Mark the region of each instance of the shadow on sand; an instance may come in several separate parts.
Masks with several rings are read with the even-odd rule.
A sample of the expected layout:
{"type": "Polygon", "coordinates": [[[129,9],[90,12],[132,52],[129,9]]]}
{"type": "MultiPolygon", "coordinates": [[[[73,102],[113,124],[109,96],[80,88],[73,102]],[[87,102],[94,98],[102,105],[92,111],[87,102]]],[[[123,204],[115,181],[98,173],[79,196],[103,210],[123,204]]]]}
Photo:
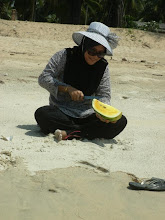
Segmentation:
{"type": "Polygon", "coordinates": [[[25,135],[39,137],[45,137],[46,135],[42,133],[38,125],[18,125],[17,127],[21,129],[27,130],[27,133],[26,131],[25,135]]]}
{"type": "Polygon", "coordinates": [[[114,139],[106,139],[100,138],[102,139],[95,138],[97,139],[90,140],[84,139],[83,142],[89,142],[89,141],[101,147],[105,147],[105,144],[113,144],[111,145],[119,143],[114,139]]]}
{"type": "MultiPolygon", "coordinates": [[[[48,136],[46,135],[45,134],[41,132],[40,127],[38,125],[34,124],[35,125],[18,125],[17,127],[21,129],[27,130],[27,133],[26,131],[25,135],[37,137],[44,137],[48,136]]],[[[91,142],[101,147],[105,147],[105,144],[117,144],[117,141],[114,139],[97,139],[99,138],[91,140],[86,139],[82,139],[83,142],[91,142]]]]}

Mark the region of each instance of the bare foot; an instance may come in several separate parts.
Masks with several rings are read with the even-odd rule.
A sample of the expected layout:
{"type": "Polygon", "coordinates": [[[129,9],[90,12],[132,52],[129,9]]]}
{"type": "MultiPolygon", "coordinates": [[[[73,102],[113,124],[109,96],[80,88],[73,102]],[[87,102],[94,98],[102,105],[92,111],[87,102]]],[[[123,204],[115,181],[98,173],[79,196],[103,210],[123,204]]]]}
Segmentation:
{"type": "Polygon", "coordinates": [[[57,129],[54,134],[56,139],[58,140],[56,141],[59,141],[64,140],[67,135],[66,131],[57,129]]]}

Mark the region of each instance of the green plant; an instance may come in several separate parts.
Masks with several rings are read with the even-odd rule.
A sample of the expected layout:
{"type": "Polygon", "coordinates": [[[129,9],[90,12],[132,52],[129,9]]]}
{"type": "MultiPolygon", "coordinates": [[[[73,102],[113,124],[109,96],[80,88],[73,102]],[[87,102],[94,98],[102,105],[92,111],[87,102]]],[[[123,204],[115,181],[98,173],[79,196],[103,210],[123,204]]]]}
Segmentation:
{"type": "Polygon", "coordinates": [[[99,20],[98,17],[99,11],[101,10],[102,6],[102,1],[94,0],[84,0],[81,7],[81,23],[84,24],[88,24],[93,21],[95,20],[95,21],[99,20]]]}
{"type": "Polygon", "coordinates": [[[7,20],[11,19],[12,9],[10,0],[9,2],[6,1],[2,3],[0,17],[3,19],[7,19],[7,20]]]}
{"type": "Polygon", "coordinates": [[[157,32],[159,28],[159,23],[158,23],[155,21],[152,21],[148,22],[139,28],[146,31],[157,32]]]}
{"type": "Polygon", "coordinates": [[[127,14],[124,18],[125,22],[125,27],[128,28],[137,28],[138,27],[136,23],[134,22],[134,18],[132,16],[128,15],[127,14]]]}
{"type": "Polygon", "coordinates": [[[57,18],[56,14],[49,14],[46,18],[47,22],[52,23],[59,23],[59,18],[57,18]]]}
{"type": "Polygon", "coordinates": [[[160,22],[160,19],[164,24],[165,20],[165,15],[164,11],[165,7],[165,1],[163,0],[143,0],[144,2],[144,9],[141,13],[141,17],[143,20],[144,21],[153,21],[160,22]]]}

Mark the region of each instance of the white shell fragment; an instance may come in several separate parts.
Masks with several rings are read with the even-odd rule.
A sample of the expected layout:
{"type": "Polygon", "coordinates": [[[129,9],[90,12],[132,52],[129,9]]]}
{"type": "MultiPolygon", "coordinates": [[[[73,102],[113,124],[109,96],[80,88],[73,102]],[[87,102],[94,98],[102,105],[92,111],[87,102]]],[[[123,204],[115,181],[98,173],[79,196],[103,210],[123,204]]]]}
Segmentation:
{"type": "Polygon", "coordinates": [[[6,141],[12,141],[13,137],[13,136],[6,137],[2,135],[1,134],[1,139],[5,140],[6,141]]]}

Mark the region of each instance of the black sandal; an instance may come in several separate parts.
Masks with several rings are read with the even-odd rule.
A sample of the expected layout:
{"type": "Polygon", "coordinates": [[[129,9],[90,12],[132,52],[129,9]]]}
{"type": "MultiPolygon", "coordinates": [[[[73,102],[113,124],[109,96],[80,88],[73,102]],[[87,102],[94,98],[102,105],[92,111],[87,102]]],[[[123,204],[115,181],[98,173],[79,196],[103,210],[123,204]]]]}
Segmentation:
{"type": "Polygon", "coordinates": [[[133,182],[129,182],[129,185],[131,189],[136,190],[142,190],[157,191],[165,191],[165,180],[163,179],[152,177],[151,179],[144,181],[141,183],[133,182]]]}

